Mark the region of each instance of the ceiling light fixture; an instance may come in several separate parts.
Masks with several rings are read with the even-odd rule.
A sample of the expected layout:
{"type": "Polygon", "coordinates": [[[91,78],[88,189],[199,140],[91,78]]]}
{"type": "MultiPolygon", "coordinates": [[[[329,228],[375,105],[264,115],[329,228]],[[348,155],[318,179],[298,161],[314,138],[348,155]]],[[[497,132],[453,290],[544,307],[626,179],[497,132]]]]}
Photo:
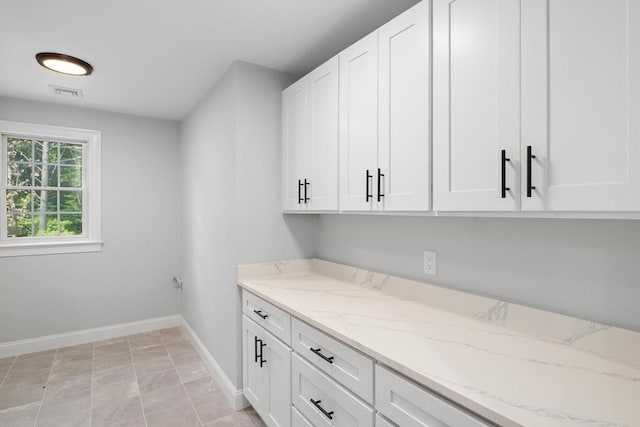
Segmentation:
{"type": "Polygon", "coordinates": [[[42,66],[50,70],[67,75],[80,76],[86,76],[92,74],[94,68],[88,63],[80,59],[67,55],[58,53],[46,52],[42,52],[37,54],[36,55],[36,61],[42,66]]]}

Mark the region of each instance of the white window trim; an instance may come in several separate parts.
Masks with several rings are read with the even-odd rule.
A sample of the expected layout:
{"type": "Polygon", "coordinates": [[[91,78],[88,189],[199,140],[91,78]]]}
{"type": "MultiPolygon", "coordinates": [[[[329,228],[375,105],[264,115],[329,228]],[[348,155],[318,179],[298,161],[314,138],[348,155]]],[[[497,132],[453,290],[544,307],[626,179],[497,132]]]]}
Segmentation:
{"type": "MultiPolygon", "coordinates": [[[[6,199],[5,194],[0,195],[0,257],[91,252],[101,251],[103,244],[101,237],[101,135],[100,131],[7,121],[0,121],[0,140],[3,140],[5,135],[12,136],[36,137],[45,139],[73,141],[86,143],[83,158],[83,177],[86,194],[86,199],[83,205],[83,215],[84,227],[82,236],[68,236],[21,239],[14,241],[7,238],[6,206],[6,199]]],[[[6,185],[6,170],[7,164],[6,151],[3,146],[0,155],[0,177],[3,181],[2,188],[6,185]]]]}

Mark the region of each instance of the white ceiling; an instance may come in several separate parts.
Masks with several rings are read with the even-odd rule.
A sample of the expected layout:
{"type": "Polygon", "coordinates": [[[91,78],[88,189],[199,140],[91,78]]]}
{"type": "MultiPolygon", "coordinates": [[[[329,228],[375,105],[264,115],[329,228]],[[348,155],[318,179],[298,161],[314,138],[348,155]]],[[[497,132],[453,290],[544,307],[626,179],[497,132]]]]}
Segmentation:
{"type": "Polygon", "coordinates": [[[0,0],[0,95],[169,119],[182,119],[234,60],[242,60],[299,75],[304,74],[352,43],[417,2],[417,0],[41,0],[0,0]],[[34,55],[42,50],[70,54],[90,62],[96,69],[90,77],[69,77],[45,70],[36,63],[34,55]],[[82,99],[67,98],[52,94],[48,89],[49,84],[79,89],[85,93],[82,99]]]}

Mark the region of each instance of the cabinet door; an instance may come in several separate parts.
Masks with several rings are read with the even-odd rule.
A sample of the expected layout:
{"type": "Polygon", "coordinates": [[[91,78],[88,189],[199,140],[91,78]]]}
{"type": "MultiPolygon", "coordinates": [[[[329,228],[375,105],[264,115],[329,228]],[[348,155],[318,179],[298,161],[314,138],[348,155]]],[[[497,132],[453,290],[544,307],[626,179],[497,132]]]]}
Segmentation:
{"type": "Polygon", "coordinates": [[[374,197],[367,198],[366,190],[368,187],[370,196],[374,194],[374,177],[377,171],[378,123],[378,55],[377,32],[374,32],[339,54],[340,72],[340,210],[372,210],[374,197]]]}
{"type": "Polygon", "coordinates": [[[308,174],[309,150],[309,135],[308,94],[307,81],[303,78],[284,90],[282,94],[282,100],[283,158],[283,210],[299,210],[307,208],[299,198],[304,188],[299,186],[299,180],[310,179],[308,174]]]}
{"type": "Polygon", "coordinates": [[[244,315],[242,320],[243,328],[243,338],[242,342],[243,358],[243,391],[245,396],[258,413],[262,414],[265,403],[265,378],[264,369],[260,367],[259,358],[261,350],[262,339],[264,334],[263,330],[244,315]]]}
{"type": "MultiPolygon", "coordinates": [[[[405,12],[380,28],[378,35],[379,41],[379,166],[384,177],[379,180],[382,187],[381,208],[386,210],[405,211],[422,211],[430,209],[430,180],[431,170],[429,125],[430,121],[429,103],[430,99],[429,88],[430,77],[429,60],[430,39],[429,30],[429,2],[423,1],[405,12]]],[[[375,185],[376,201],[378,197],[378,179],[376,170],[375,185]]]]}
{"type": "Polygon", "coordinates": [[[310,152],[311,160],[310,183],[308,189],[310,200],[307,209],[314,210],[338,210],[338,158],[339,124],[339,95],[338,57],[335,57],[311,72],[306,78],[308,82],[310,129],[310,152]]]}
{"type": "Polygon", "coordinates": [[[509,211],[519,209],[520,191],[519,175],[520,137],[520,0],[433,0],[433,138],[434,160],[434,209],[445,211],[509,211]],[[502,196],[502,171],[504,166],[506,192],[502,196]],[[502,161],[502,149],[509,161],[502,161]]]}
{"type": "Polygon", "coordinates": [[[264,362],[263,367],[266,377],[266,383],[265,402],[263,413],[260,414],[269,427],[290,427],[291,423],[291,350],[268,332],[264,332],[264,338],[265,346],[262,356],[264,362]]]}
{"type": "Polygon", "coordinates": [[[640,2],[633,0],[529,0],[523,3],[523,148],[532,147],[531,185],[535,187],[530,196],[526,194],[528,169],[523,167],[523,209],[563,211],[640,211],[640,24],[640,2]]]}

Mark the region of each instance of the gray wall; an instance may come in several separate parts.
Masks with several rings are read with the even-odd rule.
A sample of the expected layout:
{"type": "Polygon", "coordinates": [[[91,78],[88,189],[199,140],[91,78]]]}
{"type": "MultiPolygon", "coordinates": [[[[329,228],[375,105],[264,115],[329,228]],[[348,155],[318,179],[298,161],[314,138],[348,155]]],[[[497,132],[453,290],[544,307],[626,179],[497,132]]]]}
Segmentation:
{"type": "Polygon", "coordinates": [[[640,330],[640,221],[614,220],[592,220],[412,217],[351,215],[321,215],[319,220],[315,254],[321,258],[479,294],[603,323],[640,330]],[[422,252],[426,249],[437,251],[437,277],[425,275],[422,269],[422,252]]]}
{"type": "Polygon", "coordinates": [[[179,312],[179,296],[172,286],[171,279],[179,270],[179,240],[178,176],[176,158],[178,154],[178,126],[175,122],[18,100],[0,97],[0,120],[18,121],[61,126],[95,129],[102,131],[102,236],[105,243],[102,251],[96,253],[33,256],[0,258],[0,343],[175,314],[179,312]]]}
{"type": "Polygon", "coordinates": [[[181,312],[229,378],[239,388],[241,384],[240,347],[241,323],[240,293],[236,285],[236,264],[312,256],[314,218],[293,218],[286,221],[280,213],[280,139],[281,91],[292,79],[289,75],[237,61],[182,122],[181,133],[182,155],[181,163],[183,191],[183,264],[185,283],[181,312]]]}

